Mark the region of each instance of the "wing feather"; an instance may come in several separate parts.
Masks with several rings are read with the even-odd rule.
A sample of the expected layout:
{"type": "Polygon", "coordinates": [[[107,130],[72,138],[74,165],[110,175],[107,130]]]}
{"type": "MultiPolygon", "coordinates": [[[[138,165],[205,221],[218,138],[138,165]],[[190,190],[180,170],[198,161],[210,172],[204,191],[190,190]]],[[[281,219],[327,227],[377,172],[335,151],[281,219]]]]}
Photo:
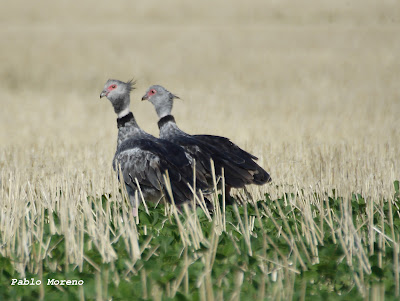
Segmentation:
{"type": "Polygon", "coordinates": [[[188,186],[192,178],[192,169],[184,151],[180,147],[173,145],[172,147],[170,142],[166,144],[156,141],[145,139],[134,140],[130,139],[120,145],[114,157],[113,163],[114,169],[120,164],[123,177],[126,184],[136,191],[135,177],[140,185],[152,190],[157,191],[164,190],[164,194],[169,198],[165,190],[166,186],[163,176],[168,169],[174,200],[178,204],[189,200],[194,196],[188,186]]]}

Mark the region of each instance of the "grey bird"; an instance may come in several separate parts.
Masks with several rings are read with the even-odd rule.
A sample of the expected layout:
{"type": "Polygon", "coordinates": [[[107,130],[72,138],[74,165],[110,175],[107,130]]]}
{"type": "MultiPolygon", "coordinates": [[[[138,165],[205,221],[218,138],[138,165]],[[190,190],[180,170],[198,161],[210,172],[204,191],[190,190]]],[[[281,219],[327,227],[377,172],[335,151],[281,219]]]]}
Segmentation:
{"type": "MultiPolygon", "coordinates": [[[[228,197],[231,188],[241,188],[249,184],[254,184],[261,185],[271,181],[270,175],[261,167],[255,162],[258,158],[242,149],[227,138],[219,136],[207,135],[190,135],[181,130],[177,125],[174,118],[171,114],[174,99],[179,98],[160,85],[153,85],[147,91],[141,100],[148,100],[153,104],[159,118],[158,125],[160,132],[160,138],[168,140],[181,146],[196,160],[196,168],[203,171],[207,176],[209,184],[212,177],[210,159],[214,161],[216,176],[221,176],[223,167],[226,187],[228,197]]],[[[229,196],[229,203],[234,201],[229,196]]]]}
{"type": "MultiPolygon", "coordinates": [[[[131,81],[125,82],[113,79],[109,79],[106,83],[100,97],[107,97],[113,105],[114,110],[117,115],[118,136],[116,152],[113,159],[113,167],[115,171],[119,172],[119,166],[133,207],[134,215],[137,215],[138,208],[134,205],[140,200],[135,201],[135,193],[138,189],[137,182],[139,184],[145,200],[154,202],[159,201],[163,195],[170,201],[170,197],[166,190],[167,187],[163,175],[168,171],[174,200],[177,205],[187,202],[193,199],[193,194],[188,185],[193,183],[193,172],[191,162],[192,158],[185,153],[184,149],[168,141],[156,138],[142,130],[138,125],[133,114],[129,109],[130,101],[130,93],[133,89],[135,82],[131,81]]],[[[207,187],[205,177],[198,172],[196,175],[196,186],[200,189],[207,187]]]]}

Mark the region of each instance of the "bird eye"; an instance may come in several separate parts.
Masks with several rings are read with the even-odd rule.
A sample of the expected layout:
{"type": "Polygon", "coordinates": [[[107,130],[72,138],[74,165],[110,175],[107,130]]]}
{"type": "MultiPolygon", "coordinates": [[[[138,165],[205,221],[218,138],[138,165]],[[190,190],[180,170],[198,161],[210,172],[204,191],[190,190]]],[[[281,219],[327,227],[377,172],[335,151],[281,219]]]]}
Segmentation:
{"type": "Polygon", "coordinates": [[[150,91],[151,94],[155,94],[156,92],[154,89],[150,91]]]}
{"type": "Polygon", "coordinates": [[[110,86],[114,89],[116,88],[116,85],[114,85],[110,86]]]}

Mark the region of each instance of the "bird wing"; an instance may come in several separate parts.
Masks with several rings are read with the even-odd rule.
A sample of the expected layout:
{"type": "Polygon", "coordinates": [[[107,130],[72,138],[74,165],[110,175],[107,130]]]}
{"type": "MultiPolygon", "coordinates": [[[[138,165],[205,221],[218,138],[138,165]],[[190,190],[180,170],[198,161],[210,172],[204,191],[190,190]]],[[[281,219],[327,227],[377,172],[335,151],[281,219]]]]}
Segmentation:
{"type": "Polygon", "coordinates": [[[168,193],[166,193],[166,186],[163,175],[168,171],[171,186],[174,199],[176,203],[188,201],[193,195],[187,184],[191,181],[191,169],[190,164],[184,153],[169,153],[169,148],[164,145],[160,142],[147,139],[129,139],[120,145],[115,155],[113,163],[114,170],[120,165],[125,184],[136,190],[137,188],[135,178],[139,182],[140,186],[163,191],[167,198],[169,199],[168,193]],[[174,163],[180,164],[177,167],[174,163]]]}
{"type": "Polygon", "coordinates": [[[233,187],[240,187],[251,182],[252,176],[249,172],[241,168],[237,168],[236,163],[233,163],[234,160],[230,159],[218,150],[218,146],[208,144],[198,139],[194,136],[193,136],[187,135],[176,135],[171,137],[171,141],[182,147],[197,161],[196,168],[204,173],[210,185],[212,182],[212,171],[210,163],[210,159],[213,159],[216,176],[221,176],[221,169],[224,168],[226,182],[233,187]]]}
{"type": "Polygon", "coordinates": [[[248,171],[250,171],[253,176],[253,182],[256,184],[263,184],[271,181],[270,175],[261,167],[253,160],[258,160],[257,157],[245,151],[231,141],[227,138],[219,136],[207,135],[194,135],[195,138],[202,142],[216,147],[218,151],[222,153],[223,157],[236,165],[236,166],[248,171]]]}
{"type": "Polygon", "coordinates": [[[194,135],[194,137],[206,143],[217,146],[220,151],[227,153],[236,155],[236,156],[241,158],[245,157],[253,160],[257,160],[259,159],[255,156],[245,151],[235,144],[229,139],[225,137],[220,136],[208,135],[194,135]]]}
{"type": "Polygon", "coordinates": [[[187,153],[190,156],[191,160],[196,159],[196,175],[197,179],[200,179],[205,182],[207,181],[206,178],[208,178],[210,173],[210,160],[211,158],[210,153],[207,149],[207,147],[200,147],[197,142],[192,136],[188,135],[177,135],[170,138],[171,141],[176,144],[183,148],[187,153]]]}
{"type": "Polygon", "coordinates": [[[117,153],[114,159],[114,169],[117,170],[118,165],[120,166],[124,182],[132,188],[136,189],[136,178],[140,185],[159,190],[165,185],[162,176],[162,171],[160,159],[157,155],[152,152],[144,150],[139,147],[134,148],[126,149],[117,153]]]}

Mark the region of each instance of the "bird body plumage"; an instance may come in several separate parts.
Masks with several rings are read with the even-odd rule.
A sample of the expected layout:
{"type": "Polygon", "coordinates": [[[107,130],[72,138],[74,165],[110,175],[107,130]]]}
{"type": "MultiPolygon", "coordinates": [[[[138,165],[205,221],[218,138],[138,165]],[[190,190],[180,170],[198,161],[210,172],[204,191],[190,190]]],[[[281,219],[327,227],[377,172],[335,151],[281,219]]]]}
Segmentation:
{"type": "MultiPolygon", "coordinates": [[[[117,115],[118,133],[117,147],[113,162],[113,168],[118,172],[120,168],[132,205],[135,206],[134,202],[135,194],[138,189],[137,184],[138,183],[146,201],[157,201],[164,195],[170,202],[171,200],[166,190],[167,184],[164,177],[168,171],[169,178],[173,197],[176,204],[190,201],[193,197],[193,193],[187,185],[192,183],[193,175],[191,163],[183,148],[168,141],[156,138],[142,130],[138,125],[133,115],[129,110],[130,96],[129,94],[133,87],[131,82],[126,83],[115,80],[108,80],[100,96],[101,97],[106,96],[111,102],[117,115]],[[128,112],[125,116],[120,116],[120,112],[128,112]]],[[[196,184],[199,189],[207,187],[204,176],[198,175],[196,184]]],[[[135,208],[137,215],[137,208],[135,208]]]]}
{"type": "Polygon", "coordinates": [[[160,119],[158,123],[160,131],[160,138],[168,140],[183,147],[192,157],[196,159],[196,169],[202,169],[206,172],[208,180],[212,178],[211,171],[210,159],[214,161],[216,176],[222,175],[222,169],[224,169],[225,182],[229,189],[232,187],[240,188],[248,184],[254,184],[261,185],[271,181],[269,174],[254,161],[257,157],[245,151],[235,144],[229,139],[221,136],[205,135],[190,135],[181,130],[177,125],[174,118],[171,114],[173,100],[175,96],[163,87],[155,84],[148,89],[142,100],[149,100],[155,107],[160,119]]]}

